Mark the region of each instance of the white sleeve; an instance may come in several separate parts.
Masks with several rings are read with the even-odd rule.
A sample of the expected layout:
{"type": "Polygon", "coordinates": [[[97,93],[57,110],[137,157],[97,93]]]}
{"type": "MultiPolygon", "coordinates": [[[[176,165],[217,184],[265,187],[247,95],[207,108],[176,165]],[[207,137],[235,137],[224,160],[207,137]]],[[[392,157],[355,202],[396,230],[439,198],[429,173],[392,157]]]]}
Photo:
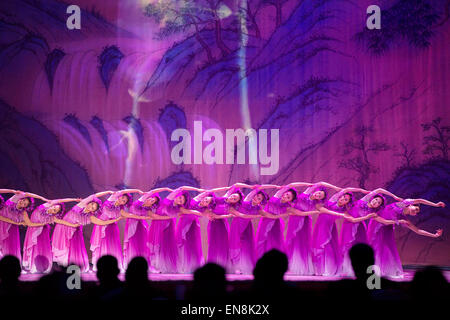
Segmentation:
{"type": "Polygon", "coordinates": [[[147,199],[150,195],[146,193],[142,195],[138,200],[142,202],[145,202],[146,199],[147,201],[147,199]]]}
{"type": "Polygon", "coordinates": [[[109,198],[107,200],[111,202],[113,202],[117,200],[119,198],[120,194],[118,192],[114,192],[116,193],[111,194],[109,198]]]}
{"type": "Polygon", "coordinates": [[[24,195],[18,194],[16,194],[9,198],[9,199],[11,202],[16,203],[21,199],[24,198],[24,195]]]}

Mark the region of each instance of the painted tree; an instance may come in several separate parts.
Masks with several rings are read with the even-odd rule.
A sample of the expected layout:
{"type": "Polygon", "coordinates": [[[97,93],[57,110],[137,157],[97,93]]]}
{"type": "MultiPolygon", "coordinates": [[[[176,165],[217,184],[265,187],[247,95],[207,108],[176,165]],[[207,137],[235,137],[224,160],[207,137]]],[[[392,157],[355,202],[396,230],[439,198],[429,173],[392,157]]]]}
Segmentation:
{"type": "Polygon", "coordinates": [[[399,157],[403,159],[403,165],[407,167],[411,167],[413,163],[416,152],[415,149],[410,149],[409,145],[405,142],[403,140],[400,144],[399,148],[395,148],[395,151],[394,156],[399,157]]]}
{"type": "Polygon", "coordinates": [[[363,125],[355,128],[355,135],[356,139],[350,139],[345,142],[344,154],[356,154],[355,156],[349,159],[343,160],[339,163],[339,167],[340,167],[357,172],[358,178],[357,178],[359,187],[364,188],[366,187],[366,183],[370,175],[379,171],[379,168],[372,164],[369,160],[372,153],[376,154],[382,152],[389,150],[390,148],[386,143],[378,141],[373,142],[369,142],[368,135],[372,133],[373,131],[372,127],[368,127],[363,125]]]}
{"type": "Polygon", "coordinates": [[[261,32],[257,22],[256,17],[258,13],[262,7],[261,3],[259,1],[255,1],[247,0],[245,8],[241,7],[246,18],[248,25],[249,30],[255,31],[254,32],[255,37],[260,38],[261,38],[261,32]]]}
{"type": "Polygon", "coordinates": [[[276,27],[278,27],[281,25],[282,21],[282,8],[285,3],[289,1],[287,0],[261,0],[260,3],[264,6],[272,6],[275,8],[276,16],[276,27]]]}
{"type": "Polygon", "coordinates": [[[187,0],[179,1],[164,0],[150,3],[145,8],[144,14],[152,19],[160,25],[160,29],[157,35],[157,39],[164,39],[178,33],[192,33],[196,39],[205,51],[207,56],[208,62],[214,61],[212,50],[200,33],[205,29],[214,30],[215,42],[223,56],[228,55],[231,51],[223,40],[222,33],[223,31],[222,20],[231,14],[230,10],[222,1],[214,0],[199,1],[187,0]]]}
{"type": "Polygon", "coordinates": [[[377,30],[370,30],[366,28],[356,35],[356,39],[363,43],[367,46],[368,50],[376,54],[381,54],[385,52],[402,39],[407,41],[412,46],[419,48],[427,48],[430,44],[430,40],[434,33],[433,28],[438,24],[440,17],[437,7],[433,2],[426,0],[397,0],[391,7],[381,10],[381,29],[377,30]]]}
{"type": "Polygon", "coordinates": [[[448,144],[450,139],[450,126],[441,125],[442,117],[434,118],[430,123],[425,123],[421,125],[424,132],[430,132],[431,134],[424,137],[423,144],[425,145],[424,154],[443,159],[448,160],[448,156],[449,148],[448,144]]]}

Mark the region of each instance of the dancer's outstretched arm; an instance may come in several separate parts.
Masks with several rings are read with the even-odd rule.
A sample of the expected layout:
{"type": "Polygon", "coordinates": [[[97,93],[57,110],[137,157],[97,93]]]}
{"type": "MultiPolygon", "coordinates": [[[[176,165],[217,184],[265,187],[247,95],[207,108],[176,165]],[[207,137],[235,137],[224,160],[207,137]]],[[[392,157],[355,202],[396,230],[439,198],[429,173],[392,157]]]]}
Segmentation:
{"type": "Polygon", "coordinates": [[[310,187],[308,186],[312,186],[314,185],[313,183],[303,182],[294,182],[292,183],[291,183],[285,186],[285,187],[289,188],[293,188],[306,186],[310,187]]]}
{"type": "Polygon", "coordinates": [[[345,217],[344,218],[351,222],[356,223],[361,222],[375,217],[378,215],[375,213],[371,213],[364,216],[355,218],[350,215],[346,213],[344,213],[345,217]]]}
{"type": "Polygon", "coordinates": [[[365,216],[356,218],[346,213],[341,213],[331,210],[328,209],[324,207],[321,207],[318,209],[320,213],[328,214],[340,217],[345,219],[353,223],[357,223],[368,219],[373,217],[377,215],[374,213],[369,214],[365,216]]]}
{"type": "Polygon", "coordinates": [[[182,207],[180,207],[179,213],[182,214],[191,214],[199,216],[203,216],[205,215],[200,212],[196,210],[189,209],[182,207]]]}
{"type": "Polygon", "coordinates": [[[28,192],[24,192],[23,194],[25,197],[29,197],[39,199],[43,201],[48,202],[49,200],[44,197],[41,196],[33,193],[28,192]]]}
{"type": "Polygon", "coordinates": [[[224,219],[234,217],[233,214],[230,214],[218,215],[211,212],[209,213],[208,213],[207,217],[211,219],[224,219]]]}
{"type": "Polygon", "coordinates": [[[144,192],[142,190],[138,189],[125,189],[121,190],[114,192],[118,194],[131,193],[136,193],[143,194],[144,192]]]}
{"type": "Polygon", "coordinates": [[[59,203],[74,202],[79,202],[83,200],[80,198],[63,198],[61,199],[56,199],[48,201],[50,203],[55,204],[59,203]]]}
{"type": "Polygon", "coordinates": [[[264,210],[260,210],[259,212],[264,218],[275,219],[283,218],[289,216],[289,213],[285,213],[277,215],[274,215],[264,210]]]}
{"type": "Polygon", "coordinates": [[[200,202],[200,201],[211,193],[211,191],[203,191],[203,192],[199,194],[195,197],[192,199],[198,202],[200,202]]]}
{"type": "Polygon", "coordinates": [[[260,191],[264,189],[270,189],[272,188],[281,189],[281,187],[277,185],[274,185],[269,184],[265,185],[256,185],[252,186],[252,191],[245,197],[244,201],[251,201],[256,194],[260,191]]]}
{"type": "Polygon", "coordinates": [[[79,224],[74,224],[61,219],[55,218],[53,219],[54,223],[60,224],[71,227],[76,228],[80,226],[79,224]]]}
{"type": "Polygon", "coordinates": [[[253,187],[259,189],[261,190],[262,189],[280,189],[281,187],[282,186],[271,184],[264,184],[262,185],[257,185],[253,187]]]}
{"type": "Polygon", "coordinates": [[[429,237],[437,238],[441,236],[443,232],[443,230],[442,229],[438,229],[435,233],[431,233],[424,230],[420,229],[409,221],[407,220],[399,220],[399,224],[400,223],[417,234],[429,237]]]}
{"type": "Polygon", "coordinates": [[[440,202],[434,203],[425,199],[409,199],[412,200],[413,204],[420,204],[427,205],[435,207],[444,207],[446,206],[444,202],[440,202]]]}
{"type": "Polygon", "coordinates": [[[142,216],[136,215],[126,212],[123,210],[121,210],[121,213],[122,217],[127,218],[129,218],[139,220],[165,220],[172,219],[172,217],[168,216],[163,216],[152,213],[154,212],[148,211],[148,216],[142,216]]]}
{"type": "Polygon", "coordinates": [[[114,191],[102,191],[104,192],[99,192],[93,195],[96,197],[101,197],[105,195],[115,194],[114,193],[114,191]]]}
{"type": "Polygon", "coordinates": [[[224,191],[229,189],[232,187],[220,187],[216,188],[210,190],[208,191],[213,192],[224,191]]]}
{"type": "Polygon", "coordinates": [[[386,219],[383,218],[378,215],[375,215],[372,219],[380,223],[385,225],[389,225],[398,224],[398,222],[394,220],[386,219]]]}
{"type": "Polygon", "coordinates": [[[201,193],[205,191],[205,190],[201,188],[197,188],[192,186],[183,186],[179,188],[179,189],[187,191],[195,191],[201,193]]]}
{"type": "Polygon", "coordinates": [[[178,192],[182,191],[181,187],[180,187],[176,189],[171,192],[166,198],[166,199],[170,200],[174,200],[178,192]]]}
{"type": "Polygon", "coordinates": [[[259,191],[258,189],[254,189],[245,197],[244,201],[251,201],[253,198],[259,191]]]}
{"type": "Polygon", "coordinates": [[[367,194],[371,192],[370,191],[360,188],[348,187],[341,190],[341,191],[345,193],[346,192],[359,192],[367,194]]]}
{"type": "MultiPolygon", "coordinates": [[[[302,211],[295,208],[289,207],[291,208],[287,208],[287,213],[288,211],[289,215],[306,216],[312,215],[320,212],[318,210],[312,211],[302,211]]],[[[330,214],[332,214],[331,212],[330,214]]]]}
{"type": "Polygon", "coordinates": [[[161,192],[166,191],[171,192],[174,190],[172,189],[167,187],[164,187],[160,188],[156,188],[151,190],[147,192],[144,193],[148,193],[152,194],[161,192]]]}
{"type": "Polygon", "coordinates": [[[0,221],[1,221],[12,224],[17,225],[25,225],[25,223],[23,222],[16,222],[8,218],[1,216],[0,217],[0,221]]]}
{"type": "Polygon", "coordinates": [[[279,188],[279,189],[274,196],[276,198],[281,198],[284,193],[288,190],[295,187],[288,185],[285,186],[283,186],[279,188]]]}
{"type": "Polygon", "coordinates": [[[240,182],[236,183],[235,182],[234,186],[240,188],[246,188],[251,189],[255,187],[257,185],[251,185],[244,183],[238,183],[240,182]]]}
{"type": "Polygon", "coordinates": [[[24,225],[25,225],[29,227],[38,227],[46,225],[48,223],[35,223],[30,220],[26,211],[23,211],[24,225]]]}
{"type": "Polygon", "coordinates": [[[16,194],[21,192],[22,191],[11,189],[0,189],[0,194],[7,193],[12,193],[16,194]]]}
{"type": "Polygon", "coordinates": [[[230,207],[229,210],[230,213],[235,217],[250,219],[257,218],[262,217],[259,215],[244,214],[240,212],[234,208],[230,207]]]}
{"type": "Polygon", "coordinates": [[[102,225],[102,226],[111,224],[116,222],[122,219],[122,216],[118,218],[109,220],[102,220],[92,215],[90,217],[90,221],[94,224],[98,225],[102,225]]]}
{"type": "Polygon", "coordinates": [[[380,193],[390,196],[396,200],[399,201],[403,201],[403,198],[401,198],[390,192],[382,188],[378,188],[374,190],[370,193],[374,192],[372,193],[380,193]]]}
{"type": "Polygon", "coordinates": [[[325,187],[331,188],[337,191],[341,191],[343,189],[341,188],[326,182],[325,182],[322,181],[315,184],[325,187]]]}

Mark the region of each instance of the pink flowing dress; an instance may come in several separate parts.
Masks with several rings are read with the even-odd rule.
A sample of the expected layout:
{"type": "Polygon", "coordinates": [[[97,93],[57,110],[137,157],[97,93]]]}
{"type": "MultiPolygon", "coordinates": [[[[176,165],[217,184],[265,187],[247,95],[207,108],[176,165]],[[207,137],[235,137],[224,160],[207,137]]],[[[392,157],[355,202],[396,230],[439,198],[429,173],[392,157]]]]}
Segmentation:
{"type": "MultiPolygon", "coordinates": [[[[192,273],[199,267],[204,264],[204,260],[202,251],[201,236],[200,224],[198,216],[190,214],[185,214],[180,217],[176,231],[176,236],[179,253],[178,258],[179,273],[192,273]]],[[[190,202],[190,209],[200,211],[198,212],[203,212],[208,208],[199,206],[199,201],[192,199],[190,202]]]]}
{"type": "MultiPolygon", "coordinates": [[[[290,216],[289,218],[286,236],[287,253],[289,261],[289,271],[298,275],[314,275],[314,268],[312,260],[311,237],[312,220],[310,216],[290,216]]],[[[315,205],[322,201],[312,200],[309,197],[317,190],[318,186],[314,185],[306,189],[303,193],[299,194],[297,199],[293,207],[304,212],[317,210],[315,205]]]]}
{"type": "MultiPolygon", "coordinates": [[[[12,255],[16,257],[21,261],[22,258],[21,253],[20,237],[19,230],[19,225],[11,224],[6,222],[0,221],[0,258],[6,255],[12,255]]],[[[0,210],[0,215],[6,218],[8,218],[18,223],[24,222],[23,215],[23,210],[17,209],[17,202],[26,196],[16,194],[6,201],[5,205],[0,210]]]]}
{"type": "MultiPolygon", "coordinates": [[[[208,250],[207,261],[218,264],[225,268],[226,270],[230,270],[229,261],[229,227],[227,219],[216,219],[209,222],[208,227],[208,250]]],[[[213,211],[217,215],[224,215],[229,214],[229,210],[230,204],[226,202],[227,197],[221,197],[216,199],[216,206],[213,211]]]]}
{"type": "MultiPolygon", "coordinates": [[[[284,227],[284,223],[283,219],[276,219],[266,218],[262,217],[260,220],[257,232],[256,243],[256,258],[258,259],[262,257],[266,252],[272,249],[276,249],[282,252],[286,253],[285,243],[283,237],[284,227]]],[[[281,198],[273,197],[272,196],[266,205],[264,210],[274,215],[278,215],[282,214],[286,212],[287,208],[291,206],[289,203],[282,203],[280,199],[281,198]]]]}
{"type": "MultiPolygon", "coordinates": [[[[341,253],[336,222],[339,218],[339,217],[327,214],[319,214],[315,226],[312,238],[313,260],[316,275],[330,276],[338,274],[340,270],[342,262],[341,253]]],[[[338,206],[337,202],[341,196],[346,193],[342,191],[337,193],[329,200],[325,206],[328,209],[336,212],[343,213],[347,211],[347,206],[343,207],[338,206]]]]}
{"type": "MultiPolygon", "coordinates": [[[[375,255],[375,264],[380,267],[381,276],[401,276],[403,273],[402,265],[395,240],[395,225],[385,225],[374,220],[370,220],[367,233],[369,243],[373,248],[375,255]]],[[[408,206],[413,204],[413,202],[409,200],[404,200],[404,201],[392,203],[379,212],[379,216],[385,219],[390,220],[398,221],[402,219],[403,211],[408,206]]]]}
{"type": "MultiPolygon", "coordinates": [[[[125,227],[123,245],[124,269],[126,269],[130,261],[135,257],[143,257],[150,263],[149,258],[148,235],[149,226],[146,220],[135,219],[127,219],[125,227]]],[[[145,194],[135,201],[130,208],[130,213],[139,216],[148,216],[148,211],[152,208],[146,208],[142,206],[150,194],[145,194]]]]}
{"type": "MultiPolygon", "coordinates": [[[[90,240],[90,249],[92,253],[92,263],[95,267],[99,258],[105,255],[112,255],[117,259],[119,268],[123,271],[123,258],[119,228],[117,222],[106,225],[96,225],[94,226],[90,240]]],[[[98,218],[105,221],[119,218],[121,215],[120,211],[125,208],[122,206],[115,206],[115,202],[120,194],[116,193],[110,196],[103,204],[98,218]]]]}
{"type": "Polygon", "coordinates": [[[53,261],[61,265],[66,266],[73,264],[80,266],[82,272],[86,272],[89,271],[89,261],[83,235],[83,226],[91,223],[90,218],[91,214],[96,216],[100,213],[98,209],[96,213],[85,213],[84,208],[77,204],[63,217],[63,220],[75,224],[80,224],[76,228],[60,224],[57,224],[54,229],[52,237],[52,245],[53,261]]]}
{"type": "Polygon", "coordinates": [[[46,225],[38,227],[28,227],[25,238],[23,249],[23,256],[22,265],[25,270],[34,273],[45,273],[51,271],[53,259],[50,238],[50,232],[51,228],[48,223],[52,222],[53,217],[59,217],[63,214],[55,215],[57,216],[48,214],[47,211],[53,204],[48,202],[41,205],[33,211],[30,220],[35,223],[47,223],[46,225]]]}
{"type": "MultiPolygon", "coordinates": [[[[252,220],[243,218],[235,217],[232,221],[230,229],[230,259],[231,265],[234,271],[239,271],[245,274],[251,274],[255,265],[255,238],[252,220]]],[[[243,201],[242,205],[239,208],[239,213],[251,215],[258,215],[261,209],[261,205],[254,206],[251,201],[243,201]]]]}
{"type": "MultiPolygon", "coordinates": [[[[367,227],[365,222],[353,223],[349,221],[344,221],[341,230],[341,242],[340,240],[341,255],[343,259],[339,274],[346,276],[353,276],[354,274],[349,255],[349,251],[354,244],[361,243],[368,243],[367,238],[367,227]]],[[[370,193],[361,199],[356,201],[353,206],[347,213],[356,218],[365,216],[376,211],[367,205],[375,194],[376,193],[370,193]]]]}
{"type": "Polygon", "coordinates": [[[177,273],[177,260],[178,258],[177,245],[175,237],[175,228],[176,216],[179,211],[179,207],[174,205],[174,201],[166,198],[162,202],[156,211],[156,214],[163,216],[169,216],[173,218],[166,220],[152,220],[149,231],[149,250],[151,266],[163,273],[177,273]]]}

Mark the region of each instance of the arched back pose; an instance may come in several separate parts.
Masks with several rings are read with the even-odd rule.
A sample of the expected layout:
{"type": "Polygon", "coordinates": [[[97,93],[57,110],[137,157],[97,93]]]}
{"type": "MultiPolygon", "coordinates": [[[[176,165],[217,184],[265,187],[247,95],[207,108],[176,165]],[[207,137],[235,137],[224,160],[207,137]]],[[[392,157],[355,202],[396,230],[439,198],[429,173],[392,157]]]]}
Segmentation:
{"type": "Polygon", "coordinates": [[[237,186],[234,185],[230,187],[212,189],[211,191],[215,192],[216,191],[227,190],[225,197],[216,197],[216,206],[209,215],[210,219],[208,226],[208,248],[207,261],[218,264],[228,270],[230,269],[229,254],[229,226],[226,219],[233,216],[230,212],[231,207],[238,210],[243,200],[243,194],[237,186]]]}
{"type": "Polygon", "coordinates": [[[32,211],[34,202],[33,197],[40,197],[40,196],[15,190],[7,189],[0,189],[0,193],[14,193],[14,195],[5,202],[2,209],[0,211],[0,257],[7,255],[12,255],[16,257],[21,261],[22,259],[20,242],[19,225],[23,225],[27,219],[29,221],[28,212],[32,211]]]}
{"type": "MultiPolygon", "coordinates": [[[[289,260],[289,268],[290,272],[300,275],[310,275],[314,274],[314,268],[312,260],[311,237],[312,220],[309,214],[304,216],[292,215],[289,218],[286,236],[286,243],[287,253],[289,260]]],[[[287,185],[290,187],[309,186],[303,193],[298,194],[296,201],[293,203],[295,209],[304,212],[314,212],[318,213],[319,208],[323,206],[326,200],[326,193],[324,185],[338,188],[322,182],[312,185],[310,183],[298,182],[287,185]]]]}
{"type": "Polygon", "coordinates": [[[354,197],[353,192],[360,192],[369,193],[366,190],[358,188],[345,188],[336,193],[327,201],[325,205],[318,208],[320,213],[317,219],[314,229],[312,239],[313,261],[316,275],[332,276],[338,274],[342,263],[342,259],[336,223],[336,219],[344,218],[349,221],[356,223],[375,215],[375,213],[366,217],[354,218],[347,213],[352,208],[354,201],[354,197]]]}
{"type": "Polygon", "coordinates": [[[296,200],[297,194],[295,189],[285,186],[280,188],[274,196],[270,198],[264,209],[261,213],[263,216],[260,220],[258,227],[256,241],[256,259],[261,258],[264,254],[272,249],[276,249],[283,252],[286,252],[283,234],[284,228],[284,222],[282,218],[288,216],[287,209],[292,207],[292,203],[296,200]]]}
{"type": "Polygon", "coordinates": [[[182,187],[182,189],[186,191],[190,190],[199,192],[202,192],[194,198],[190,202],[189,208],[191,209],[190,213],[183,212],[179,219],[176,231],[176,236],[178,248],[179,250],[178,269],[180,273],[192,273],[199,267],[204,264],[204,259],[202,251],[201,234],[200,224],[198,216],[204,216],[211,212],[215,207],[216,204],[214,194],[210,192],[203,192],[203,190],[191,187],[182,187]]]}
{"type": "Polygon", "coordinates": [[[235,184],[239,187],[251,188],[252,190],[245,198],[238,210],[230,207],[230,212],[235,216],[232,221],[230,229],[230,262],[234,272],[237,273],[252,274],[256,262],[255,249],[255,235],[253,225],[251,219],[256,218],[260,218],[264,207],[267,203],[269,198],[264,189],[275,188],[279,187],[275,185],[257,185],[251,186],[244,184],[235,184]]]}
{"type": "MultiPolygon", "coordinates": [[[[94,266],[94,271],[98,260],[101,256],[108,255],[112,255],[117,259],[120,270],[124,273],[123,262],[123,257],[120,239],[120,231],[116,222],[103,225],[95,224],[90,240],[90,249],[92,253],[92,263],[94,266]]],[[[141,193],[141,190],[137,189],[127,189],[114,192],[103,204],[99,214],[97,218],[104,221],[118,219],[117,221],[122,218],[121,211],[125,208],[129,208],[133,202],[131,193],[141,193]]]]}
{"type": "Polygon", "coordinates": [[[52,237],[52,245],[53,261],[61,265],[66,266],[70,264],[77,264],[83,273],[89,271],[89,262],[83,235],[83,226],[92,223],[101,225],[115,222],[119,219],[108,221],[104,221],[95,217],[100,214],[101,204],[99,197],[114,193],[111,191],[105,191],[89,196],[78,203],[61,219],[53,219],[57,224],[54,229],[52,237]],[[78,225],[76,227],[70,225],[78,225]]]}
{"type": "Polygon", "coordinates": [[[76,224],[72,224],[60,220],[64,213],[64,202],[80,201],[80,199],[70,198],[65,199],[48,200],[33,211],[29,221],[25,221],[25,225],[28,226],[23,247],[23,258],[22,265],[24,270],[33,273],[46,273],[50,271],[52,267],[53,258],[50,237],[50,223],[54,223],[56,218],[56,222],[75,227],[79,226],[76,224]]]}
{"type": "Polygon", "coordinates": [[[379,212],[378,216],[372,219],[369,223],[367,235],[369,244],[373,247],[375,255],[375,264],[380,267],[381,276],[401,277],[403,273],[402,265],[396,244],[394,231],[396,225],[400,224],[408,228],[418,234],[435,238],[439,237],[442,233],[442,229],[437,230],[435,234],[419,229],[410,222],[404,219],[407,215],[414,216],[419,213],[420,209],[419,204],[429,205],[435,207],[446,207],[443,202],[434,203],[423,199],[406,199],[402,201],[392,203],[379,212]]]}
{"type": "Polygon", "coordinates": [[[165,220],[153,220],[150,227],[150,237],[149,239],[151,260],[153,260],[156,270],[163,273],[174,273],[178,272],[177,268],[178,250],[175,235],[175,228],[176,218],[179,213],[185,213],[189,212],[190,197],[188,192],[179,188],[177,188],[170,193],[162,202],[162,203],[157,210],[157,214],[168,218],[165,220]]]}
{"type": "MultiPolygon", "coordinates": [[[[340,246],[341,248],[341,253],[343,260],[340,273],[347,276],[353,276],[353,271],[348,253],[352,246],[357,243],[367,243],[367,233],[366,235],[367,228],[365,222],[363,221],[357,223],[353,223],[349,221],[344,221],[342,226],[340,246]]],[[[386,201],[382,194],[388,195],[398,200],[402,200],[402,199],[383,189],[379,188],[372,191],[359,200],[356,201],[348,213],[355,218],[368,216],[369,214],[378,212],[384,208],[386,201]]]]}
{"type": "Polygon", "coordinates": [[[158,188],[142,194],[142,196],[134,202],[130,208],[128,213],[122,210],[122,215],[127,218],[125,227],[123,245],[124,265],[124,269],[126,269],[130,261],[135,257],[140,256],[146,258],[150,267],[151,263],[148,242],[149,235],[148,234],[149,228],[147,220],[159,218],[155,214],[161,200],[157,192],[166,191],[173,191],[169,188],[158,188]]]}

